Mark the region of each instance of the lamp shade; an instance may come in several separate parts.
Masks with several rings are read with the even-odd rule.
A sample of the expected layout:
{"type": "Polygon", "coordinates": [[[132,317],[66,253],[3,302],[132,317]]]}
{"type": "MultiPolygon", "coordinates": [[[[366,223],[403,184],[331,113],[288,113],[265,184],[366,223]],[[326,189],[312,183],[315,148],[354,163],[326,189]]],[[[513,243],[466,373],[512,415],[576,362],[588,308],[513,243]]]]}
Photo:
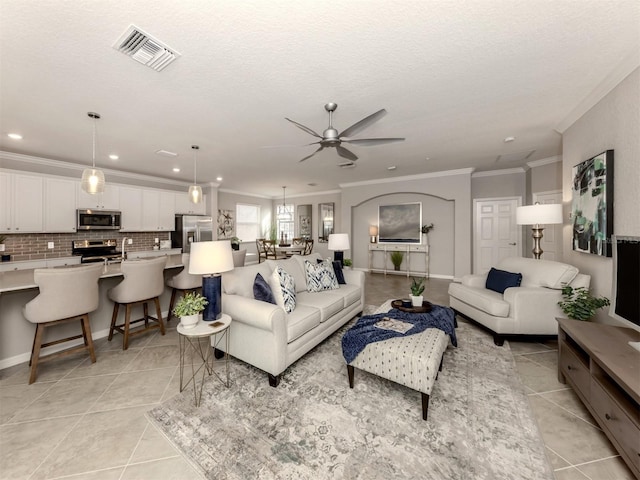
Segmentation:
{"type": "Polygon", "coordinates": [[[82,190],[89,194],[96,194],[104,192],[105,184],[105,179],[104,174],[101,170],[93,168],[87,168],[83,170],[81,182],[81,186],[82,190]]]}
{"type": "Polygon", "coordinates": [[[516,223],[519,225],[554,224],[559,224],[563,223],[562,208],[562,204],[536,204],[534,205],[517,207],[516,214],[516,223]]]}
{"type": "Polygon", "coordinates": [[[330,234],[328,241],[328,249],[332,251],[344,251],[350,249],[349,240],[349,235],[345,233],[341,233],[337,234],[330,234]]]}
{"type": "Polygon", "coordinates": [[[188,193],[189,199],[191,203],[197,204],[202,202],[202,189],[200,186],[196,185],[190,185],[189,188],[188,193]]]}
{"type": "Polygon", "coordinates": [[[370,225],[369,228],[369,235],[372,236],[377,236],[378,234],[378,227],[375,225],[370,225]]]}
{"type": "Polygon", "coordinates": [[[234,267],[232,252],[230,242],[226,241],[209,241],[205,242],[195,242],[191,244],[191,250],[189,266],[189,274],[206,275],[220,273],[232,270],[234,267]]]}

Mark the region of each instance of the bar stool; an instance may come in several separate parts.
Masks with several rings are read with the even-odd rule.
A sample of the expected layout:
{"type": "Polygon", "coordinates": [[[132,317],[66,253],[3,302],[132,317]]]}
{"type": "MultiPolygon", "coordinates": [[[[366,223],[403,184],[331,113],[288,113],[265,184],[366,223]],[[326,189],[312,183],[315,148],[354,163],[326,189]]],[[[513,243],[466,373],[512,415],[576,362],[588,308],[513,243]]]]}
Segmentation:
{"type": "Polygon", "coordinates": [[[184,269],[176,275],[170,278],[166,281],[166,285],[172,289],[171,297],[167,319],[167,323],[172,319],[176,297],[178,290],[183,295],[188,292],[192,292],[202,288],[202,275],[193,275],[188,273],[190,255],[186,253],[182,253],[182,264],[184,265],[184,269]]]}
{"type": "Polygon", "coordinates": [[[36,373],[38,364],[53,358],[84,350],[88,351],[92,362],[95,363],[96,359],[92,338],[89,318],[89,314],[97,309],[99,304],[99,291],[98,280],[102,272],[102,264],[95,264],[81,267],[34,269],[34,279],[40,290],[38,295],[23,307],[23,314],[28,321],[36,324],[36,330],[29,364],[31,368],[29,381],[31,385],[36,379],[36,373]],[[42,344],[45,328],[79,319],[82,327],[82,334],[68,337],[42,344]],[[84,344],[55,353],[40,357],[41,348],[77,339],[83,338],[84,344]]]}
{"type": "Polygon", "coordinates": [[[164,290],[164,279],[163,272],[168,258],[164,256],[148,260],[130,260],[121,262],[121,270],[124,276],[124,280],[108,291],[108,297],[114,302],[114,306],[108,341],[112,340],[115,330],[123,335],[123,350],[128,350],[129,337],[158,328],[163,336],[165,332],[159,298],[164,290]],[[143,317],[135,320],[131,320],[131,307],[138,304],[143,304],[143,317]],[[120,305],[125,305],[125,319],[123,324],[116,324],[120,305]],[[151,300],[155,302],[157,317],[149,316],[148,311],[148,304],[151,300]],[[130,326],[144,321],[144,326],[131,331],[130,326]],[[154,324],[149,324],[150,320],[154,321],[154,324]]]}

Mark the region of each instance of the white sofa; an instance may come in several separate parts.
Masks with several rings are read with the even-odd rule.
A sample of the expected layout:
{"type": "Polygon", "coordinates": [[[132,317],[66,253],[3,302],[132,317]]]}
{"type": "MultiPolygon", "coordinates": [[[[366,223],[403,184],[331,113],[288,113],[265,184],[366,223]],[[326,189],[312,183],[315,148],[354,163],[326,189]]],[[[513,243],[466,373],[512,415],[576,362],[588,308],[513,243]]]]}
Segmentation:
{"type": "MultiPolygon", "coordinates": [[[[339,289],[328,290],[315,293],[307,291],[304,259],[315,263],[321,258],[318,253],[305,256],[295,255],[285,260],[268,260],[262,263],[241,267],[222,274],[222,312],[231,315],[229,354],[268,373],[270,385],[276,387],[280,380],[280,374],[289,366],[355,316],[361,314],[364,307],[364,273],[360,271],[343,270],[346,284],[341,284],[339,289]],[[296,308],[288,315],[280,306],[254,299],[253,286],[257,272],[268,281],[277,264],[294,277],[296,290],[296,308]]],[[[217,349],[225,349],[219,345],[217,349]]]]}
{"type": "Polygon", "coordinates": [[[575,287],[589,287],[590,276],[579,273],[576,267],[559,262],[516,257],[502,259],[495,268],[513,273],[522,273],[521,286],[508,288],[502,294],[485,288],[487,274],[464,275],[461,283],[451,283],[448,290],[450,306],[457,314],[474,321],[492,331],[495,344],[501,346],[506,336],[518,336],[522,335],[545,336],[557,335],[558,328],[556,317],[566,317],[556,302],[562,300],[561,289],[564,283],[575,287]]]}

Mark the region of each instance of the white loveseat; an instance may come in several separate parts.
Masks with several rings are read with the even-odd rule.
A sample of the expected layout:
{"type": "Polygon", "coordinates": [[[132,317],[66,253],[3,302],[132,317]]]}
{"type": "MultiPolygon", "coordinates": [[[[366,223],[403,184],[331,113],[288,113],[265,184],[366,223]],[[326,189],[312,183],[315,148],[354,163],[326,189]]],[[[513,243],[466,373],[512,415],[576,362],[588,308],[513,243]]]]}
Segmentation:
{"type": "Polygon", "coordinates": [[[559,262],[516,257],[502,259],[495,268],[509,272],[522,274],[521,286],[504,289],[504,294],[485,288],[487,274],[464,275],[461,283],[451,283],[448,290],[450,306],[457,314],[474,321],[493,332],[495,345],[502,345],[506,336],[523,335],[545,336],[557,335],[558,328],[556,317],[566,317],[556,302],[562,300],[561,291],[563,284],[568,284],[575,288],[582,287],[589,288],[590,276],[579,273],[576,267],[559,262]]]}
{"type": "Polygon", "coordinates": [[[343,270],[346,284],[341,284],[339,289],[329,290],[314,293],[307,290],[304,259],[315,263],[321,258],[318,253],[305,256],[295,255],[285,260],[268,260],[261,263],[238,268],[222,274],[222,311],[232,317],[229,354],[268,373],[270,385],[277,386],[281,373],[289,366],[355,316],[362,313],[364,306],[364,273],[360,271],[343,270]],[[294,278],[296,290],[296,307],[289,315],[280,306],[254,299],[253,286],[257,272],[268,281],[277,264],[294,278]]]}

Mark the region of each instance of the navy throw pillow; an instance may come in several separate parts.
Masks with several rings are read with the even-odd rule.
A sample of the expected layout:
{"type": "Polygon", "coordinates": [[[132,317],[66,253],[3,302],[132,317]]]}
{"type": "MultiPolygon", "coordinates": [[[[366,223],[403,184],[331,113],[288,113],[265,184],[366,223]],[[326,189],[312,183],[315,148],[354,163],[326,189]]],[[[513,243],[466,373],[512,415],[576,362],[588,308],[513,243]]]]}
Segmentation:
{"type": "MultiPolygon", "coordinates": [[[[338,282],[338,284],[346,284],[342,268],[342,265],[340,261],[332,261],[332,264],[336,278],[338,282]]],[[[323,261],[322,259],[318,259],[316,263],[322,263],[323,261]]]]}
{"type": "Polygon", "coordinates": [[[260,273],[257,273],[254,282],[253,289],[254,297],[255,299],[273,304],[276,304],[276,301],[272,291],[268,283],[262,276],[260,273]]]}
{"type": "Polygon", "coordinates": [[[485,287],[496,292],[503,294],[506,289],[512,287],[518,287],[521,285],[522,277],[522,273],[513,273],[502,270],[491,268],[488,274],[485,287]]]}

